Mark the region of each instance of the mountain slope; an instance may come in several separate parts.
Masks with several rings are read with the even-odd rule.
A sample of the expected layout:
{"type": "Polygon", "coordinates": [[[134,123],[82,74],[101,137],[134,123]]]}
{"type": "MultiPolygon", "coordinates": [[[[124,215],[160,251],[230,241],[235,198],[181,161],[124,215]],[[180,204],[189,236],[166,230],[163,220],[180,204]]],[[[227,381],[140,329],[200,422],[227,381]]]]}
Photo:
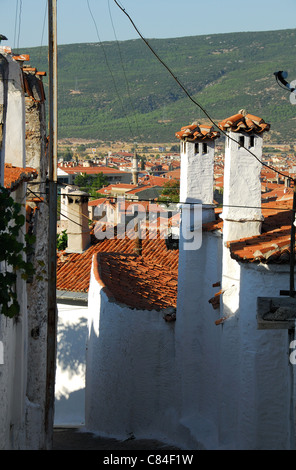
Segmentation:
{"type": "MultiPolygon", "coordinates": [[[[161,63],[155,57],[142,40],[130,41],[64,45],[58,46],[58,97],[59,137],[77,137],[104,140],[119,140],[143,142],[173,142],[180,127],[193,121],[209,123],[208,117],[192,102],[161,63]]],[[[150,39],[149,43],[191,95],[209,114],[215,122],[233,114],[244,108],[250,113],[259,115],[272,125],[268,138],[279,143],[294,141],[296,108],[289,102],[289,92],[279,87],[273,73],[278,70],[287,70],[290,81],[296,78],[295,62],[296,30],[289,30],[262,32],[220,34],[168,39],[150,39]]],[[[29,53],[31,65],[47,71],[47,47],[17,51],[29,53]]],[[[47,80],[43,80],[47,91],[47,80]]]]}

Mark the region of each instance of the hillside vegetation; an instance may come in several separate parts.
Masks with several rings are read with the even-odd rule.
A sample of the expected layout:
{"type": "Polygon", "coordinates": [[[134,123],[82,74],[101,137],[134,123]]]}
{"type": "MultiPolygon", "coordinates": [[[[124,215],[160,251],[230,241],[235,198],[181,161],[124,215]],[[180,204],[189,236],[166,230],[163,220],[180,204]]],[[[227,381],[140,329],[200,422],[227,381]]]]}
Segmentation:
{"type": "MultiPolygon", "coordinates": [[[[78,138],[116,141],[120,140],[134,142],[174,142],[176,130],[194,121],[211,124],[204,113],[190,100],[165,68],[156,58],[141,39],[127,41],[64,45],[58,46],[58,127],[59,138],[78,138]]],[[[271,123],[271,130],[266,137],[271,141],[279,143],[294,142],[296,109],[289,101],[289,93],[276,83],[274,72],[278,70],[288,70],[288,81],[296,79],[295,53],[296,49],[296,29],[280,31],[220,34],[168,39],[150,39],[149,43],[193,97],[209,114],[215,122],[234,114],[243,108],[271,123]]],[[[47,55],[47,46],[17,51],[30,54],[30,65],[48,72],[47,55]]],[[[44,78],[45,89],[48,90],[47,78],[44,78]]]]}

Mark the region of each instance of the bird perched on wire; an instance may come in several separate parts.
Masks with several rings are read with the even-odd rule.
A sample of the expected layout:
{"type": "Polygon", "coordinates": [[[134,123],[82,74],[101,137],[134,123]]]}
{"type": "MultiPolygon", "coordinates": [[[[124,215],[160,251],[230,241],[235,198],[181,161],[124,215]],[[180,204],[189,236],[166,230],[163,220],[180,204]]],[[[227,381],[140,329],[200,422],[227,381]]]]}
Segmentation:
{"type": "Polygon", "coordinates": [[[0,35],[0,45],[2,40],[6,40],[9,39],[5,36],[1,34],[0,35]]]}

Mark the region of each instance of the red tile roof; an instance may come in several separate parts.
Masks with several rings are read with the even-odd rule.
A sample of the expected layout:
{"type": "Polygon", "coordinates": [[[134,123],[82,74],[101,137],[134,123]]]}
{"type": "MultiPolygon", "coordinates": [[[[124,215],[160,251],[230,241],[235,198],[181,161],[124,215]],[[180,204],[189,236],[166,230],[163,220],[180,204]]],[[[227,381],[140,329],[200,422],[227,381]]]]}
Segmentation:
{"type": "Polygon", "coordinates": [[[201,141],[207,139],[213,140],[221,136],[219,131],[214,131],[214,127],[206,125],[199,124],[196,122],[194,122],[190,125],[181,127],[180,131],[175,133],[176,137],[181,140],[185,140],[191,142],[196,142],[201,141]]]}
{"type": "Polygon", "coordinates": [[[132,308],[144,310],[160,310],[169,307],[176,307],[177,293],[177,270],[172,270],[166,266],[159,265],[142,257],[130,254],[110,253],[99,253],[94,259],[94,268],[98,282],[104,287],[106,292],[109,297],[132,308]]]}
{"type": "MultiPolygon", "coordinates": [[[[111,193],[112,191],[116,191],[115,192],[119,189],[120,190],[122,189],[127,191],[133,189],[137,187],[137,185],[125,183],[119,183],[117,184],[110,184],[99,189],[97,192],[103,193],[111,193]]],[[[121,191],[122,193],[125,191],[121,191]]]]}
{"type": "MultiPolygon", "coordinates": [[[[269,201],[262,204],[262,214],[264,218],[262,225],[261,234],[251,237],[243,238],[238,240],[228,241],[227,245],[230,250],[231,257],[241,262],[281,263],[285,263],[289,262],[290,256],[290,238],[292,215],[292,201],[293,195],[290,191],[281,198],[269,201]]],[[[220,217],[219,210],[216,210],[216,221],[203,224],[203,231],[223,230],[223,221],[220,217]]]]}
{"type": "Polygon", "coordinates": [[[180,180],[180,175],[181,169],[175,169],[170,171],[165,174],[166,182],[169,180],[174,179],[180,180]]]}
{"type": "MultiPolygon", "coordinates": [[[[99,253],[118,253],[122,255],[134,255],[135,241],[125,236],[124,240],[115,238],[110,239],[98,240],[87,250],[83,254],[59,252],[57,263],[57,289],[62,290],[88,292],[89,286],[91,268],[93,256],[99,253]]],[[[168,271],[177,275],[178,265],[178,250],[167,250],[165,239],[149,239],[142,239],[142,257],[138,257],[139,265],[143,263],[153,264],[155,268],[163,269],[163,272],[168,271]]],[[[136,258],[132,261],[136,262],[136,258]]]]}
{"type": "Polygon", "coordinates": [[[261,133],[270,129],[270,125],[264,122],[265,121],[261,118],[251,114],[249,114],[241,110],[240,112],[221,121],[218,125],[221,130],[226,131],[230,130],[234,132],[239,132],[243,131],[249,133],[261,133]]]}
{"type": "Polygon", "coordinates": [[[30,168],[24,168],[13,166],[10,164],[6,163],[4,170],[4,186],[11,191],[16,190],[19,185],[24,182],[28,182],[37,177],[38,173],[36,169],[30,168]]]}
{"type": "Polygon", "coordinates": [[[95,199],[88,202],[88,206],[97,206],[105,203],[109,200],[106,198],[98,198],[100,199],[95,199]]]}

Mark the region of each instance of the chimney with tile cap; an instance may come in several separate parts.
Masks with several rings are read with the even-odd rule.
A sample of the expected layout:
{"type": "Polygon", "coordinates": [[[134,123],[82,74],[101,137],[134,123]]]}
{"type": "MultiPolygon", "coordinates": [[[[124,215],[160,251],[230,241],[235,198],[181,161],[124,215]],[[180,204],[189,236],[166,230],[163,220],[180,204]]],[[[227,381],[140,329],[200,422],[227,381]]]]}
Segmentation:
{"type": "Polygon", "coordinates": [[[77,190],[70,191],[66,194],[67,200],[67,213],[68,227],[67,231],[68,239],[68,243],[66,251],[70,253],[82,253],[90,246],[90,231],[88,223],[88,203],[89,195],[83,191],[77,190]]]}
{"type": "Polygon", "coordinates": [[[262,220],[263,220],[261,209],[261,184],[260,177],[262,165],[261,164],[263,140],[262,136],[264,132],[269,130],[270,126],[264,122],[264,120],[256,116],[249,114],[243,109],[236,114],[220,122],[219,127],[227,134],[225,144],[224,181],[223,208],[222,217],[224,221],[223,230],[223,236],[225,241],[234,240],[259,234],[261,231],[262,220]]]}
{"type": "Polygon", "coordinates": [[[258,235],[260,234],[263,218],[261,208],[261,185],[260,176],[262,167],[261,162],[263,141],[262,136],[265,131],[269,130],[269,126],[261,119],[242,110],[237,114],[220,122],[219,127],[227,134],[225,144],[223,210],[221,216],[223,220],[223,243],[222,266],[222,280],[221,317],[227,318],[235,316],[239,312],[241,275],[241,265],[231,258],[227,242],[258,235]]]}
{"type": "Polygon", "coordinates": [[[13,59],[10,48],[0,46],[0,94],[1,114],[0,119],[3,124],[2,128],[3,134],[3,145],[2,149],[5,154],[5,162],[23,168],[26,166],[25,144],[25,127],[26,123],[25,114],[25,100],[23,76],[21,67],[17,61],[13,59]]]}
{"type": "MultiPolygon", "coordinates": [[[[213,193],[214,171],[214,161],[215,139],[219,137],[220,133],[214,130],[212,126],[198,125],[195,121],[191,125],[182,127],[180,132],[175,134],[181,141],[181,163],[180,186],[180,203],[193,203],[200,202],[203,206],[203,222],[208,222],[214,219],[213,193]]],[[[184,208],[190,205],[186,204],[184,208]]]]}

